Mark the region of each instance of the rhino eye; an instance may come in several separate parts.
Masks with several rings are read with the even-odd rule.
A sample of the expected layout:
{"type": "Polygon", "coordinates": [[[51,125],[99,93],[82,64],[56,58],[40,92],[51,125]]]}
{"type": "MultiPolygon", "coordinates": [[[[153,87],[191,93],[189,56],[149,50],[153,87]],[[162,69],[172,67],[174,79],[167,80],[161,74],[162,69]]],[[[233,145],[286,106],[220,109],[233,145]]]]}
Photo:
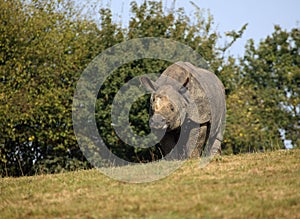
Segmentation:
{"type": "Polygon", "coordinates": [[[170,105],[170,109],[173,113],[174,111],[174,106],[172,105],[170,105]]]}

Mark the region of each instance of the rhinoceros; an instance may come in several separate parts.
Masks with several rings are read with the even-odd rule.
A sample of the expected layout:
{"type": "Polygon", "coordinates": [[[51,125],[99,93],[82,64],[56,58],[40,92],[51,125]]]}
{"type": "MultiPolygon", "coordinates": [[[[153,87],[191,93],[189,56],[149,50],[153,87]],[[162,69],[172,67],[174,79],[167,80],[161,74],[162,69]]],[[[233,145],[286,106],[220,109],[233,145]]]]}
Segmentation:
{"type": "Polygon", "coordinates": [[[199,157],[204,154],[209,156],[221,153],[221,145],[225,123],[226,108],[224,87],[222,83],[215,74],[207,70],[195,66],[187,62],[176,62],[168,67],[155,82],[143,75],[140,79],[142,84],[151,94],[151,112],[149,124],[152,131],[165,131],[164,135],[159,143],[159,147],[163,156],[172,158],[194,158],[199,157]]]}

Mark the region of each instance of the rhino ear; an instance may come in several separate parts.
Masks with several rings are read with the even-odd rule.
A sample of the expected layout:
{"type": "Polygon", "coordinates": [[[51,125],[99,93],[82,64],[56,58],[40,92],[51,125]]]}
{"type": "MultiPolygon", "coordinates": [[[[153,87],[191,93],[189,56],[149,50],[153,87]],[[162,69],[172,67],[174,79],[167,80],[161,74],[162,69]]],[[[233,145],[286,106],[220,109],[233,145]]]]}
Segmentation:
{"type": "Polygon", "coordinates": [[[158,86],[155,82],[151,81],[148,77],[144,76],[141,76],[140,79],[141,83],[143,84],[146,89],[152,93],[156,91],[158,87],[158,86]]]}

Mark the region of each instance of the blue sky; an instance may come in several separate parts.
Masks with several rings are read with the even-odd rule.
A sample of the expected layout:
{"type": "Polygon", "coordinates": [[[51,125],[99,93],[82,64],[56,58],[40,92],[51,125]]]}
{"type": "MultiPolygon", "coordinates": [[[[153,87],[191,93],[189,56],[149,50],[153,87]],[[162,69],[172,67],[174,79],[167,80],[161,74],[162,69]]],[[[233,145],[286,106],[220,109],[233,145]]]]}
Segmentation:
{"type": "MultiPolygon", "coordinates": [[[[210,10],[209,11],[214,18],[216,30],[222,34],[227,31],[238,30],[246,23],[248,23],[248,27],[244,34],[242,39],[238,40],[232,48],[231,47],[230,53],[236,56],[242,56],[244,51],[244,47],[248,39],[252,38],[257,43],[273,32],[274,24],[279,25],[283,28],[289,30],[296,27],[300,28],[300,0],[225,0],[194,0],[193,2],[201,8],[210,10]]],[[[124,24],[128,22],[130,4],[131,0],[104,0],[100,1],[100,5],[111,7],[115,21],[120,22],[122,19],[124,24]]],[[[177,0],[175,3],[175,8],[182,7],[186,10],[187,14],[192,14],[194,7],[189,1],[177,0]]],[[[165,9],[170,8],[174,0],[162,0],[165,9]]],[[[88,0],[87,2],[91,2],[95,1],[99,3],[99,0],[88,0]]],[[[220,44],[223,44],[225,39],[221,38],[220,44]]],[[[144,1],[142,0],[136,0],[139,3],[144,1]]]]}

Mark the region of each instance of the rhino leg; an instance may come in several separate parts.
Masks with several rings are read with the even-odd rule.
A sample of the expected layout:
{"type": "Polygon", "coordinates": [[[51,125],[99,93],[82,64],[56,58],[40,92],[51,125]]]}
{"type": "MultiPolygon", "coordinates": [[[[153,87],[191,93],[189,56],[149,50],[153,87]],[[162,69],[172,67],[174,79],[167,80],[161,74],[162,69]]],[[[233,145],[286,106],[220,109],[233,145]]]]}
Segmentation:
{"type": "Polygon", "coordinates": [[[178,133],[177,133],[173,131],[174,132],[170,132],[166,134],[160,142],[161,147],[160,148],[163,156],[165,156],[170,153],[175,146],[177,142],[178,139],[177,138],[178,133]]]}
{"type": "Polygon", "coordinates": [[[213,156],[217,155],[221,155],[221,141],[217,139],[216,139],[213,144],[211,148],[210,149],[210,155],[213,156]]]}
{"type": "Polygon", "coordinates": [[[203,149],[203,145],[204,146],[207,139],[208,129],[207,124],[203,124],[201,125],[192,121],[188,121],[185,125],[183,129],[184,130],[181,137],[180,145],[184,145],[181,152],[181,158],[185,159],[186,158],[199,158],[203,149]]]}
{"type": "Polygon", "coordinates": [[[210,155],[212,156],[217,155],[221,155],[221,144],[223,137],[224,129],[223,131],[224,125],[224,123],[222,128],[221,126],[221,130],[218,133],[216,138],[211,148],[210,149],[210,155]]]}
{"type": "Polygon", "coordinates": [[[185,132],[181,133],[179,128],[179,130],[174,130],[166,134],[160,143],[161,147],[161,150],[164,157],[167,156],[166,159],[171,160],[177,159],[176,160],[180,159],[180,160],[188,158],[190,153],[189,152],[187,145],[192,144],[196,144],[197,143],[194,137],[192,140],[191,136],[196,136],[198,132],[197,131],[196,129],[192,129],[192,133],[191,131],[188,136],[185,132]]]}
{"type": "Polygon", "coordinates": [[[190,149],[188,154],[190,158],[199,158],[201,155],[202,150],[205,143],[207,139],[207,125],[196,128],[194,128],[190,133],[188,145],[192,146],[195,149],[190,149]],[[194,136],[198,136],[198,138],[196,137],[194,136]]]}
{"type": "Polygon", "coordinates": [[[207,135],[208,129],[207,125],[201,125],[201,126],[193,124],[195,126],[189,125],[189,130],[190,131],[181,133],[177,131],[173,131],[166,134],[160,143],[161,147],[160,147],[163,156],[164,156],[168,155],[171,151],[170,157],[169,155],[168,159],[178,159],[195,158],[199,158],[201,155],[204,146],[207,140],[207,135]],[[177,145],[176,149],[174,147],[177,145]],[[177,138],[180,136],[180,139],[177,138]]]}

